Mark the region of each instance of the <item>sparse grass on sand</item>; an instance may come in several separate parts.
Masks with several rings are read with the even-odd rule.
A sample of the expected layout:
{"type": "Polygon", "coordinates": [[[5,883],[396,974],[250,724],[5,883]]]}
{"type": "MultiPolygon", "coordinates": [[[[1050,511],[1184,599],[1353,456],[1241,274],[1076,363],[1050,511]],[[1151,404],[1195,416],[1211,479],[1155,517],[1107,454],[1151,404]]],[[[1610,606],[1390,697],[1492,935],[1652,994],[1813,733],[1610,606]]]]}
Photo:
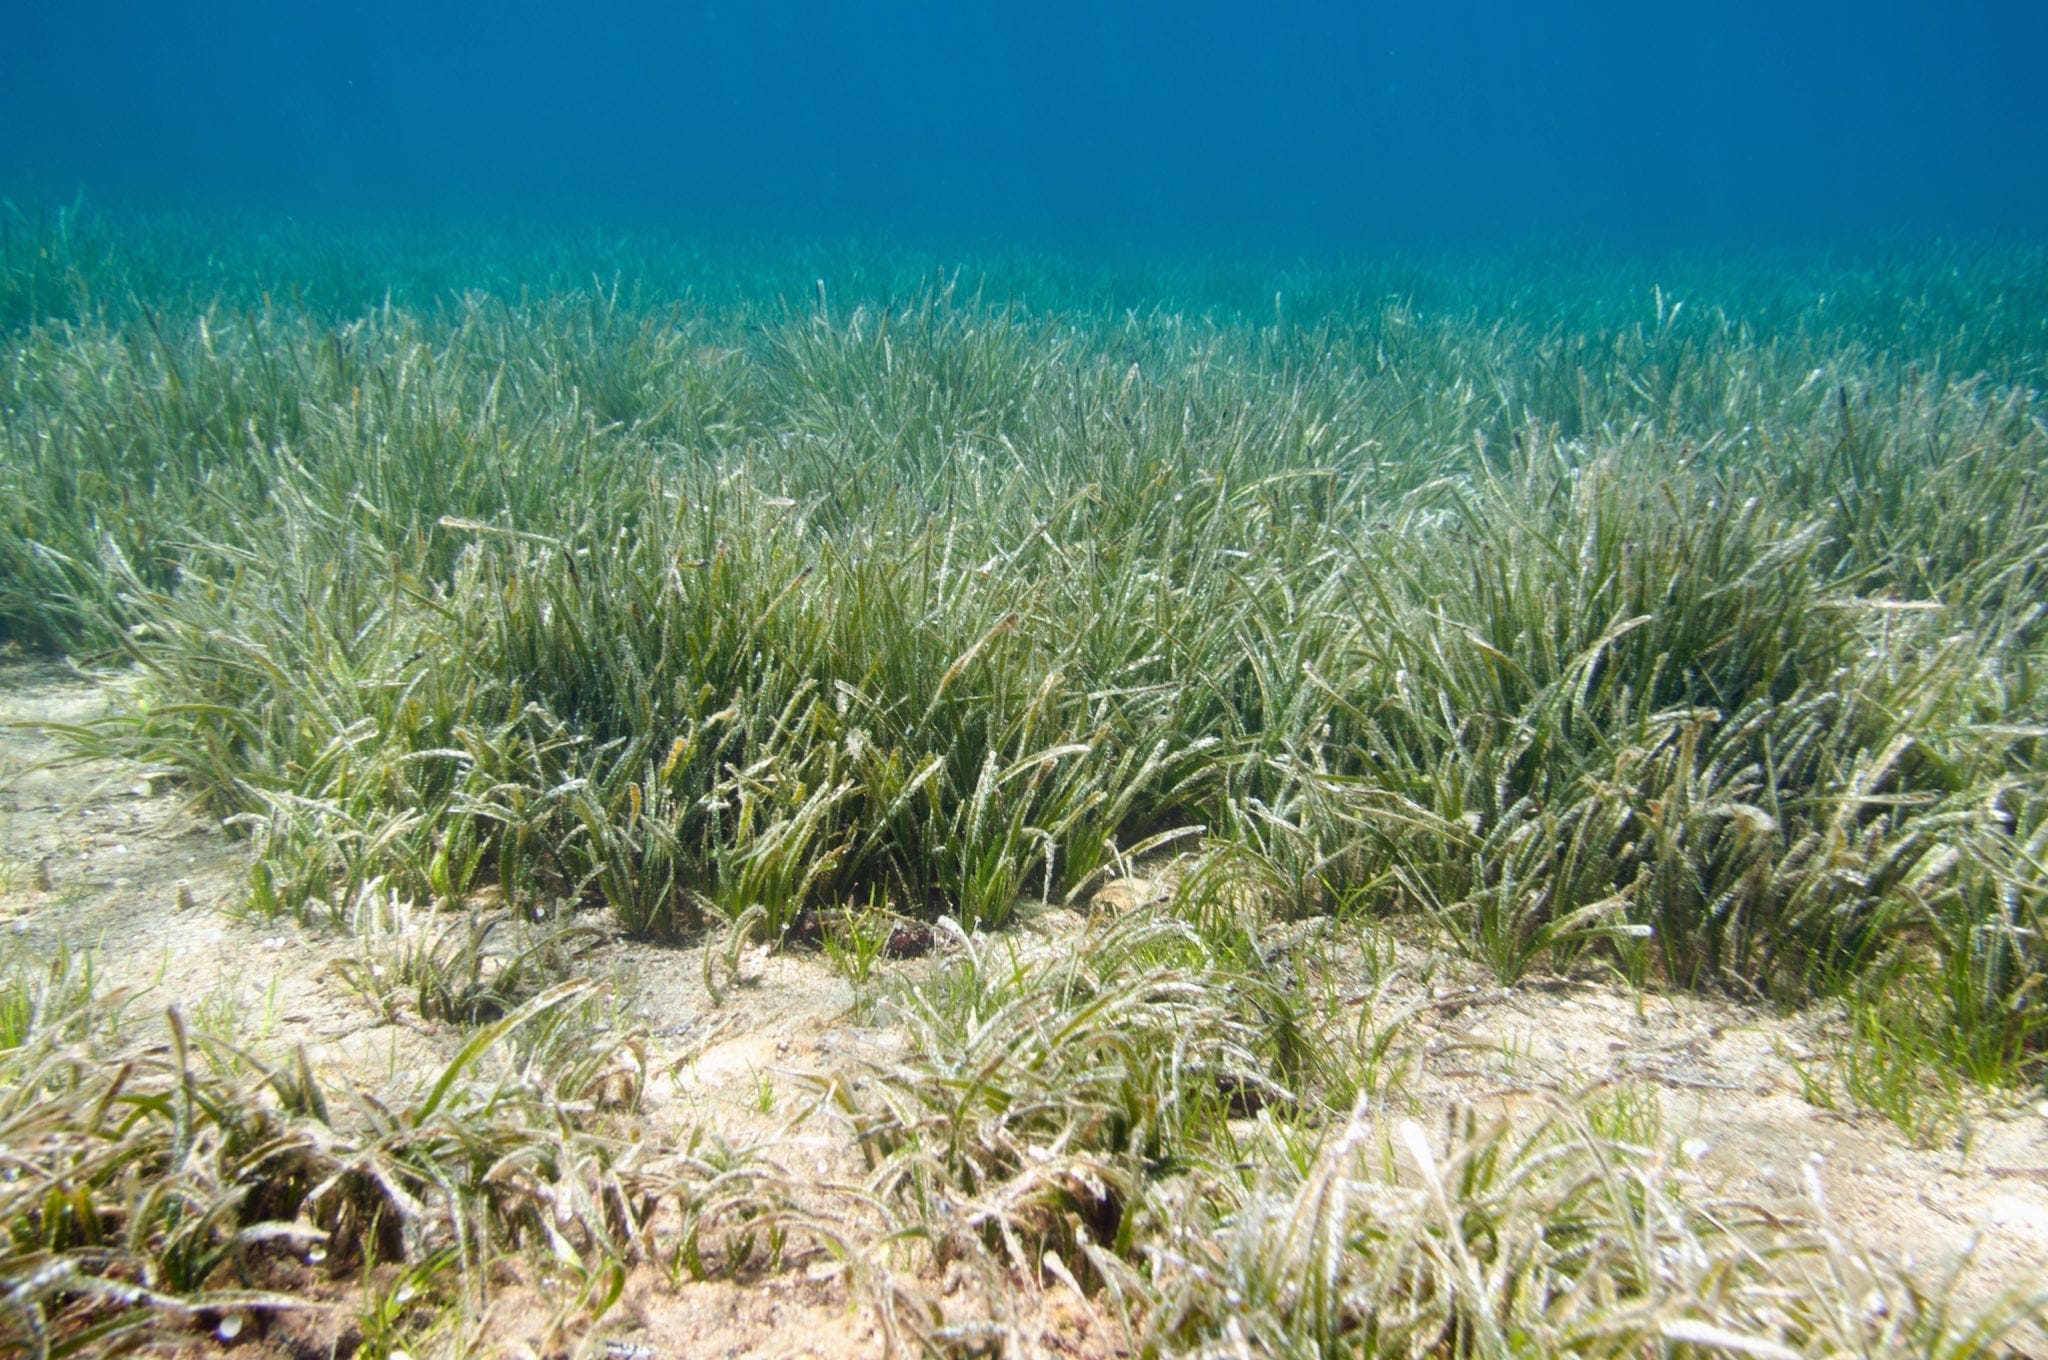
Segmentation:
{"type": "Polygon", "coordinates": [[[253,846],[243,913],[355,936],[335,984],[472,1036],[417,1100],[395,1108],[306,1064],[130,1007],[76,956],[11,959],[0,992],[0,1326],[36,1356],[89,1353],[171,1314],[216,1320],[296,1307],[308,1257],[360,1270],[359,1353],[490,1350],[459,1322],[509,1261],[542,1261],[588,1321],[648,1262],[679,1278],[765,1269],[797,1238],[831,1255],[900,1344],[967,1349],[1001,1337],[919,1312],[898,1277],[965,1258],[1002,1287],[1057,1280],[1092,1298],[1139,1354],[1967,1355],[2040,1342],[2036,1299],[1973,1311],[1829,1230],[1715,1201],[1609,1096],[1557,1102],[1540,1120],[1425,1129],[1385,1106],[1388,1043],[1310,957],[1271,945],[1277,923],[1380,924],[1517,980],[1576,971],[1778,1005],[1839,1000],[1848,1037],[1814,1097],[1865,1103],[1926,1136],[1950,1103],[2040,1086],[2048,860],[2048,434],[2034,395],[2048,363],[2048,263],[2037,249],[1922,247],[1888,261],[1511,259],[1104,271],[1020,257],[953,273],[892,253],[386,234],[284,237],[13,212],[0,286],[0,641],[140,673],[135,706],[62,735],[173,778],[253,846]],[[819,941],[905,1041],[899,1058],[815,1091],[868,1158],[866,1180],[797,1184],[766,1149],[639,1138],[640,1040],[578,973],[580,939],[597,922],[652,941],[703,941],[708,996],[731,987],[748,944],[819,941]],[[1168,851],[1181,858],[1166,900],[1101,924],[1058,959],[1004,948],[1020,902],[1070,903],[1168,851]],[[870,991],[876,960],[933,926],[945,959],[921,985],[870,991]]]}

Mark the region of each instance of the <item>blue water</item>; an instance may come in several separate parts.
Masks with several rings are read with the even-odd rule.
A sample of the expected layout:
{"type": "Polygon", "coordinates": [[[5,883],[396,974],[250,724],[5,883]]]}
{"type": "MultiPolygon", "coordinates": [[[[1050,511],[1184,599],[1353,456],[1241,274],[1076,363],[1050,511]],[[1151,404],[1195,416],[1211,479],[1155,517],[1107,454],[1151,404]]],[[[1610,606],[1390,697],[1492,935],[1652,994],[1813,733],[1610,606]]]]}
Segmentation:
{"type": "Polygon", "coordinates": [[[1593,237],[1612,242],[1823,241],[1896,233],[2035,234],[2048,222],[2048,102],[2036,93],[2048,40],[2048,4],[1972,2],[1765,3],[1163,4],[827,3],[817,0],[562,4],[393,2],[11,3],[0,41],[0,193],[18,198],[76,194],[119,203],[224,205],[310,215],[393,211],[884,234],[942,248],[955,241],[1252,244],[1272,248],[1593,237]]]}

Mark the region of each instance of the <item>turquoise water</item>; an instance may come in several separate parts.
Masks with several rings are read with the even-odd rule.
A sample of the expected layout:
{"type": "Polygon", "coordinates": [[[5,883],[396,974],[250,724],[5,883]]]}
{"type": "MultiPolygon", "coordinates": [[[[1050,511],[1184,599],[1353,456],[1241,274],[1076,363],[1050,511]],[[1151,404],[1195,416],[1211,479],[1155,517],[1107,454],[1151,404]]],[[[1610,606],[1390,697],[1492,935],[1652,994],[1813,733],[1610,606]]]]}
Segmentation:
{"type": "Polygon", "coordinates": [[[2048,31],[2048,7],[2030,3],[1422,4],[841,4],[806,2],[560,5],[368,3],[316,6],[230,3],[15,5],[0,51],[0,193],[17,200],[227,209],[325,221],[366,213],[876,237],[945,253],[992,242],[1084,252],[1193,248],[1279,251],[1594,240],[1611,247],[1825,245],[1905,234],[2034,236],[2048,219],[2048,107],[2032,91],[2048,31]]]}

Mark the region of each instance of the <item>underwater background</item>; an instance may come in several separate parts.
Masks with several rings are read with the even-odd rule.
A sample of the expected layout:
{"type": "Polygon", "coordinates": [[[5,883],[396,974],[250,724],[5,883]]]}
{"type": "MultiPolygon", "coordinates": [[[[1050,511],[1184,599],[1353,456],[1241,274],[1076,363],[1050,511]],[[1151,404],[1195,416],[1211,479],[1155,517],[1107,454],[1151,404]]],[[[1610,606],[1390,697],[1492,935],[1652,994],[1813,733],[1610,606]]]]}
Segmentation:
{"type": "Polygon", "coordinates": [[[0,28],[0,1154],[0,1353],[82,1355],[147,1337],[155,1353],[380,1357],[742,1354],[717,1328],[790,1354],[1955,1356],[2048,1351],[2048,110],[2038,91],[2048,3],[843,4],[39,3],[11,0],[0,28]]]}
{"type": "Polygon", "coordinates": [[[300,5],[227,0],[208,4],[15,4],[0,52],[0,191],[13,198],[249,210],[320,220],[398,210],[459,222],[485,217],[873,238],[942,252],[980,242],[1144,252],[1180,247],[1290,251],[1559,239],[1619,246],[1833,243],[1895,233],[2034,234],[2048,217],[2048,105],[2037,93],[2048,6],[1992,2],[1408,4],[847,4],[805,0],[668,4],[364,3],[300,5]]]}

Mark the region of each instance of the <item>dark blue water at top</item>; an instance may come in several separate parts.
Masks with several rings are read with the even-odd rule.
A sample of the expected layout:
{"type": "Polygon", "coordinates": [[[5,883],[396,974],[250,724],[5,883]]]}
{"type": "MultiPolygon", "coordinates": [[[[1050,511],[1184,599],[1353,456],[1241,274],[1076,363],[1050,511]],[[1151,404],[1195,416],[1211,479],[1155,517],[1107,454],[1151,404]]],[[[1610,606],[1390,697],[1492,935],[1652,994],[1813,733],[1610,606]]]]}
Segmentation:
{"type": "Polygon", "coordinates": [[[399,211],[882,234],[941,248],[957,239],[1132,246],[1244,242],[1270,248],[1591,237],[1612,243],[1810,242],[1909,233],[2037,235],[2048,222],[2048,104],[2036,92],[2048,39],[2048,4],[1972,2],[1764,3],[1036,4],[693,0],[678,4],[364,3],[13,3],[0,45],[0,193],[334,214],[399,211]]]}

